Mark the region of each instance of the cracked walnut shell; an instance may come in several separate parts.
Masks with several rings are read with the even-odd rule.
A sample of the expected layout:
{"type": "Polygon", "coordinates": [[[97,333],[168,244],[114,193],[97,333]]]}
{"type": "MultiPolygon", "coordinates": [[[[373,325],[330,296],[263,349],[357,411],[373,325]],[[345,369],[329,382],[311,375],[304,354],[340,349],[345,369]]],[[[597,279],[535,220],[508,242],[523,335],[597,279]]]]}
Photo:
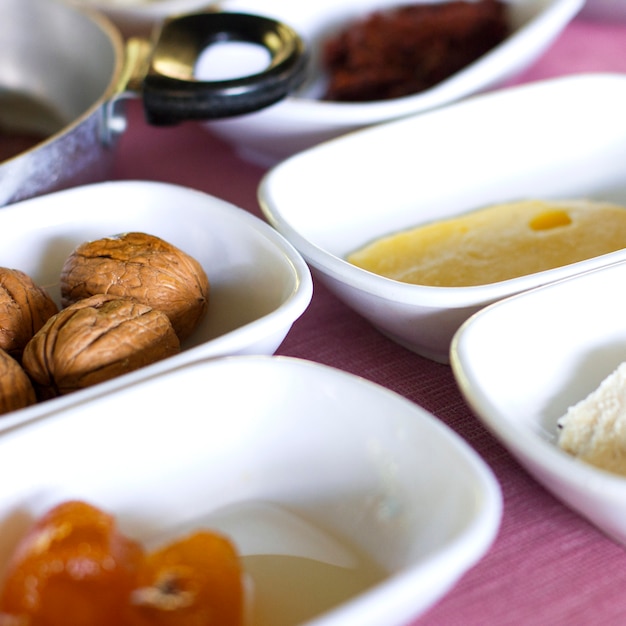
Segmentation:
{"type": "Polygon", "coordinates": [[[46,290],[36,284],[31,277],[19,270],[0,267],[0,348],[15,358],[19,360],[26,344],[51,316],[58,312],[58,307],[46,290]]]}
{"type": "Polygon", "coordinates": [[[36,403],[36,394],[31,382],[26,373],[18,362],[5,351],[0,348],[0,415],[32,405],[36,403]]]}
{"type": "Polygon", "coordinates": [[[103,294],[97,294],[69,306],[48,320],[27,345],[23,354],[22,365],[33,382],[39,399],[43,400],[82,389],[132,371],[178,353],[180,349],[179,340],[168,318],[164,313],[132,299],[103,294]]]}
{"type": "Polygon", "coordinates": [[[64,306],[98,293],[103,293],[133,298],[167,314],[180,340],[189,337],[208,310],[209,281],[201,265],[191,256],[167,242],[155,236],[138,232],[129,232],[120,235],[102,238],[79,245],[66,260],[61,272],[60,283],[62,302],[64,306]]]}

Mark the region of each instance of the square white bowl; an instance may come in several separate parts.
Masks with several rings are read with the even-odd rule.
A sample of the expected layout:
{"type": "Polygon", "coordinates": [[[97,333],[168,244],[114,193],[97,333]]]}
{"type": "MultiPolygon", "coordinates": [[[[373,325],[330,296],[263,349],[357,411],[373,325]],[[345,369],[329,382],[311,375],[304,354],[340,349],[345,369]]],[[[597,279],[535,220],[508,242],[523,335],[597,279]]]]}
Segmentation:
{"type": "Polygon", "coordinates": [[[167,18],[189,13],[201,12],[215,5],[215,0],[63,0],[67,3],[80,10],[95,10],[107,16],[116,26],[124,37],[131,37],[135,36],[146,37],[167,18]]]}
{"type": "Polygon", "coordinates": [[[561,78],[477,96],[448,107],[352,133],[303,152],[272,168],[262,181],[258,192],[260,205],[269,222],[298,249],[316,273],[336,295],[393,340],[426,357],[447,363],[451,338],[464,320],[487,304],[528,289],[625,258],[626,249],[559,268],[484,286],[447,288],[412,285],[375,275],[348,263],[345,256],[378,237],[492,204],[528,198],[551,199],[591,198],[626,205],[626,76],[597,74],[561,78]]]}
{"type": "MultiPolygon", "coordinates": [[[[31,519],[62,500],[82,498],[114,514],[127,534],[149,545],[181,535],[182,529],[209,527],[228,532],[228,526],[211,524],[225,508],[261,502],[288,512],[372,558],[386,573],[382,581],[347,603],[305,622],[310,626],[402,626],[441,598],[488,550],[499,527],[502,495],[490,469],[464,440],[423,409],[385,388],[338,370],[302,360],[267,356],[239,356],[192,364],[125,387],[0,435],[0,473],[11,478],[0,483],[0,570],[31,519]]],[[[230,534],[239,548],[247,534],[230,534]]],[[[257,551],[267,547],[259,540],[257,551]]],[[[320,550],[317,540],[310,549],[320,550]]]]}
{"type": "Polygon", "coordinates": [[[492,305],[469,319],[456,334],[451,349],[451,363],[457,381],[467,401],[481,421],[537,480],[567,505],[585,517],[618,542],[626,545],[626,479],[597,468],[575,458],[558,447],[557,420],[572,406],[592,392],[626,357],[626,331],[623,288],[626,280],[626,263],[622,262],[530,291],[492,305]]]}
{"type": "Polygon", "coordinates": [[[311,54],[311,67],[308,79],[300,90],[275,105],[254,113],[206,123],[206,127],[238,148],[245,158],[264,165],[270,165],[323,141],[356,129],[436,108],[497,85],[524,69],[542,54],[584,4],[584,0],[507,0],[512,32],[506,40],[479,59],[434,87],[414,95],[383,101],[359,103],[320,101],[326,79],[321,67],[320,54],[323,41],[352,21],[375,11],[412,3],[416,0],[317,0],[313,2],[295,2],[291,0],[223,0],[216,4],[224,11],[257,13],[283,21],[296,30],[307,44],[311,54]]]}
{"type": "Polygon", "coordinates": [[[17,422],[33,418],[48,410],[108,391],[137,379],[196,360],[235,354],[273,354],[295,321],[307,308],[312,296],[312,282],[309,269],[295,249],[262,220],[231,204],[202,192],[171,184],[137,181],[125,181],[88,185],[35,198],[3,208],[0,212],[0,266],[22,270],[46,289],[60,307],[59,276],[63,262],[75,247],[82,242],[133,230],[159,236],[197,259],[207,274],[211,287],[208,313],[191,337],[183,343],[179,354],[104,383],[4,415],[0,419],[0,431],[17,422]]]}

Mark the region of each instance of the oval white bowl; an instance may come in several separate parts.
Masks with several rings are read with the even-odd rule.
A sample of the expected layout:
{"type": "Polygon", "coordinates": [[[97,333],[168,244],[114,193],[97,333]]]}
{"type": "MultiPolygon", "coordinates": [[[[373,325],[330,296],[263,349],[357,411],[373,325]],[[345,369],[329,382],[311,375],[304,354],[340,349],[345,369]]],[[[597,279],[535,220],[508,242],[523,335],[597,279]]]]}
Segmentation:
{"type": "Polygon", "coordinates": [[[626,358],[626,326],[623,313],[623,286],[626,279],[626,263],[622,262],[530,291],[492,305],[469,319],[456,334],[451,349],[452,368],[460,388],[476,415],[534,477],[558,498],[618,542],[626,545],[626,478],[603,471],[574,458],[558,447],[557,420],[573,405],[587,396],[626,358]]]}
{"type": "Polygon", "coordinates": [[[481,58],[434,87],[417,94],[385,101],[358,103],[340,103],[320,100],[325,78],[321,70],[320,51],[323,40],[353,20],[378,10],[415,2],[415,0],[317,0],[313,2],[296,2],[281,0],[222,0],[219,6],[222,10],[258,13],[283,21],[298,31],[311,51],[311,66],[309,78],[300,90],[277,104],[255,113],[206,123],[207,128],[238,148],[243,157],[263,165],[272,165],[298,152],[326,140],[360,128],[433,109],[494,86],[519,72],[540,56],[581,8],[584,0],[518,0],[508,2],[512,32],[506,40],[481,58]]]}
{"type": "Polygon", "coordinates": [[[528,289],[625,258],[626,250],[546,271],[483,286],[446,288],[419,286],[391,280],[360,269],[345,260],[348,254],[378,237],[489,205],[526,198],[563,199],[582,197],[612,201],[626,206],[626,125],[623,112],[626,105],[626,76],[597,74],[568,77],[493,92],[436,110],[360,131],[317,146],[274,166],[262,180],[258,193],[260,205],[269,222],[297,248],[319,277],[338,297],[395,341],[424,356],[447,363],[450,343],[455,331],[471,314],[493,302],[528,289]]]}

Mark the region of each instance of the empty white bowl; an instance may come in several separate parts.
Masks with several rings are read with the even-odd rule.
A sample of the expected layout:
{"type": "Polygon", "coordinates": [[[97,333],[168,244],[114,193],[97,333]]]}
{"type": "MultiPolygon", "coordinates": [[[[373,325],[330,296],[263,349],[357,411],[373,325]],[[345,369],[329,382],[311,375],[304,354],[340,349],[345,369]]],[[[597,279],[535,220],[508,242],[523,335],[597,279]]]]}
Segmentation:
{"type": "Polygon", "coordinates": [[[69,4],[81,9],[92,9],[104,14],[114,23],[125,37],[138,36],[148,36],[152,30],[167,18],[189,13],[201,12],[216,4],[215,0],[64,0],[69,4]]]}
{"type": "Polygon", "coordinates": [[[483,206],[525,198],[556,199],[586,197],[626,204],[626,75],[597,75],[562,78],[493,92],[433,111],[353,133],[313,148],[276,165],[266,176],[259,187],[259,201],[268,220],[299,250],[321,280],[341,299],[385,334],[415,352],[438,361],[447,361],[450,342],[455,331],[471,314],[490,303],[525,290],[625,258],[625,250],[559,268],[483,286],[443,288],[407,284],[370,273],[347,262],[345,256],[376,238],[424,223],[461,214],[483,206]]]}
{"type": "MultiPolygon", "coordinates": [[[[28,526],[28,521],[62,500],[82,498],[116,515],[123,532],[151,546],[196,527],[217,528],[230,535],[244,556],[278,549],[258,526],[282,533],[279,548],[293,555],[306,548],[309,555],[324,562],[339,561],[344,568],[358,567],[349,557],[361,553],[374,561],[384,572],[379,583],[320,616],[307,609],[295,623],[280,614],[264,623],[318,626],[402,626],[436,602],[488,550],[500,525],[501,492],[490,470],[466,442],[439,421],[408,400],[361,378],[310,362],[278,357],[244,356],[191,364],[22,426],[0,437],[0,472],[12,478],[0,484],[0,568],[28,526]],[[232,508],[249,510],[248,518],[238,515],[238,525],[226,523],[232,508]],[[311,533],[296,533],[298,525],[284,523],[287,515],[296,516],[311,533]],[[260,520],[255,516],[262,505],[260,520]]],[[[291,595],[313,597],[304,587],[291,595]]]]}
{"type": "Polygon", "coordinates": [[[30,275],[36,283],[46,288],[60,306],[59,275],[64,261],[73,249],[82,242],[133,230],[158,236],[175,245],[198,260],[207,274],[211,288],[208,314],[190,338],[185,341],[179,354],[113,380],[3,416],[0,420],[0,430],[53,409],[46,405],[65,405],[128,383],[133,380],[198,359],[235,354],[272,354],[280,344],[295,321],[307,307],[312,296],[312,282],[308,266],[289,243],[260,219],[233,205],[204,193],[183,187],[162,183],[130,181],[94,184],[55,193],[11,205],[0,210],[0,266],[18,269],[30,275]]]}
{"type": "Polygon", "coordinates": [[[626,326],[624,322],[623,289],[626,279],[626,263],[619,263],[527,292],[495,304],[478,313],[467,321],[456,334],[451,350],[453,371],[464,396],[478,417],[532,475],[558,498],[618,542],[626,545],[626,479],[597,468],[576,459],[558,447],[557,420],[572,406],[592,392],[626,357],[626,326]]]}
{"type": "Polygon", "coordinates": [[[222,10],[258,13],[281,20],[296,29],[308,45],[312,56],[310,77],[301,90],[275,105],[255,113],[206,123],[211,131],[235,145],[245,158],[264,165],[269,165],[329,138],[363,127],[435,108],[496,85],[525,68],[541,55],[583,5],[583,0],[519,0],[508,2],[513,32],[504,42],[475,62],[436,86],[421,93],[391,100],[365,103],[339,103],[320,100],[325,79],[320,66],[320,47],[324,39],[358,17],[362,17],[376,10],[415,2],[415,0],[317,0],[313,2],[295,2],[287,0],[223,0],[219,5],[222,10]]]}

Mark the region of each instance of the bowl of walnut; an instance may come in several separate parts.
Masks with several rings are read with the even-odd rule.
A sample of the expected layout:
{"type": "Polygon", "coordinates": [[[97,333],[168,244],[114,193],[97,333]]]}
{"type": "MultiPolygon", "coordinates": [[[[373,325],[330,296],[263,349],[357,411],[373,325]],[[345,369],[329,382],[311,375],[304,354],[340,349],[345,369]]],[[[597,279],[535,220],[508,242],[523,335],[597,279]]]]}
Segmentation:
{"type": "MultiPolygon", "coordinates": [[[[320,0],[314,2],[286,2],[282,0],[223,0],[220,5],[223,10],[259,13],[281,20],[298,31],[310,51],[309,77],[300,89],[281,102],[256,113],[205,123],[208,129],[236,146],[245,158],[263,165],[271,165],[293,154],[326,140],[356,129],[433,109],[498,85],[527,67],[543,53],[583,5],[583,0],[461,0],[441,2],[434,0],[320,0]]],[[[205,62],[201,59],[196,69],[200,77],[213,78],[208,55],[205,62]]],[[[225,54],[222,63],[242,63],[241,59],[233,53],[230,62],[225,54]]]]}
{"type": "Polygon", "coordinates": [[[18,203],[0,214],[0,429],[155,374],[201,359],[240,354],[273,354],[297,318],[306,310],[313,292],[309,268],[291,245],[260,219],[228,203],[200,192],[170,184],[132,181],[93,184],[18,203]]]}

